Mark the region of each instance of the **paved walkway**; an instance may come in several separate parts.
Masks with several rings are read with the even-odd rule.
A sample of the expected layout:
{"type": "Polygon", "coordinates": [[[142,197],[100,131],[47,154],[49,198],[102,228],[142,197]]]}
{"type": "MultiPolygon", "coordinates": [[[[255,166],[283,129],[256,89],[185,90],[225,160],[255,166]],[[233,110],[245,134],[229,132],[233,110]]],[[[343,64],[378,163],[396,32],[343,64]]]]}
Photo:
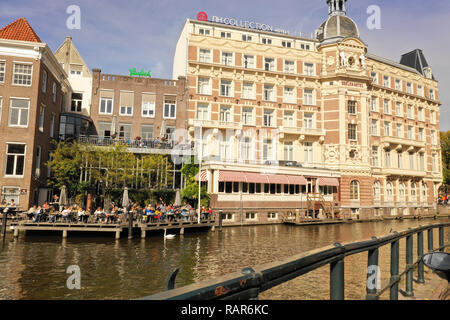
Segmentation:
{"type": "MultiPolygon", "coordinates": [[[[442,293],[446,290],[448,286],[448,282],[444,280],[438,276],[425,266],[425,271],[424,276],[425,282],[424,284],[420,284],[414,281],[413,283],[414,297],[404,297],[400,291],[399,295],[399,300],[441,300],[440,297],[442,293]]],[[[403,290],[405,290],[404,283],[406,281],[402,281],[400,287],[403,290]]],[[[417,270],[414,274],[414,279],[418,278],[417,277],[417,270]]]]}

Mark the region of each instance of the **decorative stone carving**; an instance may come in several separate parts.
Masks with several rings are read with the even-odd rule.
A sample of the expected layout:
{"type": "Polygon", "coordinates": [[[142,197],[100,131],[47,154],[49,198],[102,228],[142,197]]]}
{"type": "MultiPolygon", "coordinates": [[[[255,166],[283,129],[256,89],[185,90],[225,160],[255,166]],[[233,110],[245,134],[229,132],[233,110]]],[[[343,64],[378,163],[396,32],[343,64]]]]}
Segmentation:
{"type": "Polygon", "coordinates": [[[327,64],[330,66],[333,66],[335,63],[335,58],[331,56],[329,56],[327,60],[327,64]]]}
{"type": "Polygon", "coordinates": [[[325,161],[328,164],[335,164],[339,163],[340,158],[339,155],[339,149],[338,145],[330,144],[332,145],[326,145],[324,149],[325,149],[324,155],[325,161]]]}
{"type": "Polygon", "coordinates": [[[347,66],[347,62],[346,53],[343,51],[341,51],[340,54],[340,64],[342,67],[346,67],[347,66]]]}

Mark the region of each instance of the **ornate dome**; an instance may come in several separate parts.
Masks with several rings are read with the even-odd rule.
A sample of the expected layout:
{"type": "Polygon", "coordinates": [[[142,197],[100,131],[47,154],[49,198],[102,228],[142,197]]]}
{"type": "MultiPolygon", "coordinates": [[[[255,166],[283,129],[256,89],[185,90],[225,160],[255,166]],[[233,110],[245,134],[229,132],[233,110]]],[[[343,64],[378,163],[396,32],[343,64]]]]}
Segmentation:
{"type": "Polygon", "coordinates": [[[346,16],[346,0],[327,0],[329,7],[329,16],[327,20],[320,26],[316,32],[316,37],[319,41],[323,41],[332,38],[338,38],[342,39],[348,37],[354,37],[359,38],[359,31],[357,26],[355,22],[350,18],[346,16]]]}

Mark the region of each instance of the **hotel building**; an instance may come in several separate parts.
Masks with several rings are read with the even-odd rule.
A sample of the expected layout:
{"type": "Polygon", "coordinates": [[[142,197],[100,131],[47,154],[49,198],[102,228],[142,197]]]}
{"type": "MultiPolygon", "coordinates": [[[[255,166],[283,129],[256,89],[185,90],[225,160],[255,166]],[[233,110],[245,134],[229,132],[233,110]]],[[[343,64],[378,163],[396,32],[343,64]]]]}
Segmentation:
{"type": "Polygon", "coordinates": [[[288,35],[284,32],[273,32],[266,26],[265,31],[250,28],[263,25],[245,22],[237,23],[235,19],[213,17],[210,22],[203,13],[195,20],[187,20],[179,38],[174,56],[173,77],[186,76],[189,95],[188,124],[191,137],[196,140],[197,152],[202,154],[202,181],[208,185],[213,210],[222,211],[229,223],[271,223],[295,212],[306,215],[316,213],[328,215],[339,212],[340,216],[357,219],[379,216],[426,214],[434,211],[438,188],[442,182],[441,154],[439,136],[439,97],[438,84],[421,50],[415,50],[402,56],[399,63],[369,53],[367,44],[361,39],[358,27],[346,14],[346,1],[327,0],[329,17],[319,26],[314,39],[288,35]]]}
{"type": "Polygon", "coordinates": [[[9,203],[13,198],[16,204],[26,210],[33,203],[43,203],[51,198],[51,189],[47,187],[46,179],[51,175],[45,164],[49,159],[51,148],[50,140],[57,138],[60,111],[65,108],[65,103],[69,102],[71,90],[66,74],[48,46],[40,40],[25,18],[21,18],[6,26],[0,30],[0,165],[0,185],[1,199],[6,199],[9,203]]]}

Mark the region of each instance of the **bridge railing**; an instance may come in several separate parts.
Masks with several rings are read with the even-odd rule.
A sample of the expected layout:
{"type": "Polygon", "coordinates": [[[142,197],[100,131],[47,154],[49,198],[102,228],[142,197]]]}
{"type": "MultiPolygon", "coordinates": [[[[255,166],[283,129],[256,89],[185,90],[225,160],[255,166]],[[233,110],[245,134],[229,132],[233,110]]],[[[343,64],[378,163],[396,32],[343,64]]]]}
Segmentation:
{"type": "Polygon", "coordinates": [[[337,243],[333,245],[300,254],[281,261],[260,265],[253,268],[245,268],[240,271],[209,280],[174,289],[175,279],[179,269],[175,270],[170,276],[167,285],[167,291],[141,298],[143,300],[250,300],[257,299],[260,293],[287,281],[291,280],[326,265],[330,265],[330,300],[343,300],[345,287],[344,270],[344,258],[359,253],[368,252],[368,267],[367,280],[374,277],[370,270],[377,270],[378,264],[379,248],[389,244],[391,248],[390,280],[381,290],[376,289],[377,285],[369,285],[370,281],[366,281],[366,300],[377,300],[386,290],[390,289],[390,300],[398,300],[399,285],[401,278],[406,274],[406,295],[413,295],[413,273],[417,265],[418,277],[417,283],[424,283],[424,266],[422,260],[424,253],[423,233],[428,232],[428,252],[441,251],[450,246],[444,244],[444,228],[449,227],[450,223],[440,223],[416,228],[401,232],[394,232],[379,238],[374,237],[370,240],[344,244],[337,243]],[[406,237],[406,268],[400,273],[399,268],[399,241],[406,237]],[[439,246],[435,251],[433,247],[433,229],[439,229],[439,246]],[[417,261],[413,262],[413,238],[417,234],[417,261]]]}

